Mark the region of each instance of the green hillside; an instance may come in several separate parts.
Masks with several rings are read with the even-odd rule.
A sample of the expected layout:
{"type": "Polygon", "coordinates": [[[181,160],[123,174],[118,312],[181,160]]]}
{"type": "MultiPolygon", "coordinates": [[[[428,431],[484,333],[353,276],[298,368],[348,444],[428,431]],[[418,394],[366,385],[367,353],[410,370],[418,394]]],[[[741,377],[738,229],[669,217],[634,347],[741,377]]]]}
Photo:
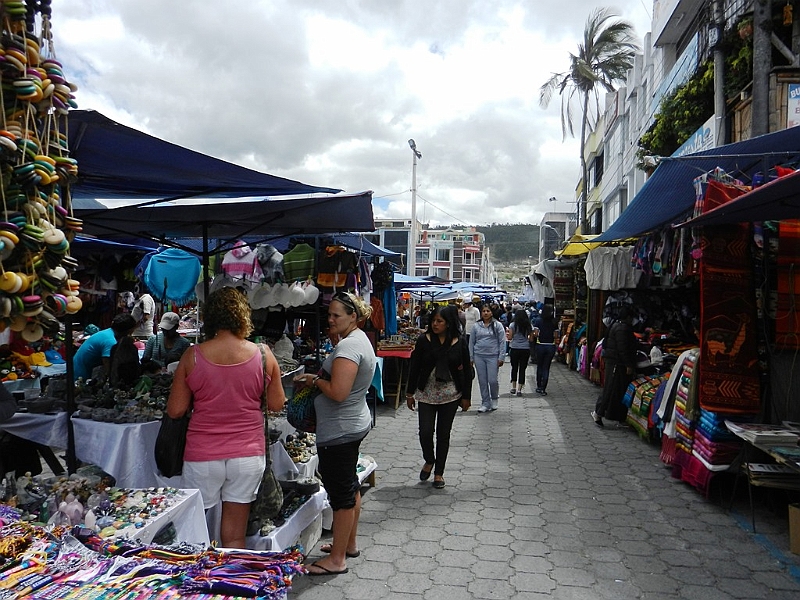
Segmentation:
{"type": "Polygon", "coordinates": [[[537,258],[539,249],[539,226],[530,224],[494,224],[487,226],[479,226],[475,228],[485,236],[486,245],[490,248],[492,262],[523,261],[529,257],[537,258]]]}
{"type": "MultiPolygon", "coordinates": [[[[526,261],[530,256],[534,259],[538,258],[539,238],[539,226],[528,224],[494,224],[486,226],[477,226],[476,230],[485,236],[486,245],[490,248],[492,262],[503,262],[526,261]]],[[[449,228],[460,229],[464,225],[452,224],[454,225],[433,227],[432,230],[444,230],[449,228]]]]}

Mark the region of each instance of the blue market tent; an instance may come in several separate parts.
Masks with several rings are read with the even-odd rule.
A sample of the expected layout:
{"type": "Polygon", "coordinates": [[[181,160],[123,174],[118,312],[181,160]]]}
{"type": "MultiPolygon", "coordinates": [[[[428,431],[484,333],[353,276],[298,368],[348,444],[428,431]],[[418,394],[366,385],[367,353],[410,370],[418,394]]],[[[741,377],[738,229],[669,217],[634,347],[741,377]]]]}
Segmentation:
{"type": "Polygon", "coordinates": [[[667,225],[679,222],[690,216],[695,203],[694,178],[720,166],[733,177],[749,182],[758,171],[764,173],[776,166],[800,161],[800,128],[795,127],[676,158],[664,158],[655,171],[621,215],[605,232],[592,241],[597,242],[607,242],[628,239],[657,230],[667,225]]]}
{"type": "MultiPolygon", "coordinates": [[[[200,253],[208,282],[208,239],[213,238],[235,239],[251,236],[374,231],[371,190],[355,194],[335,194],[339,189],[313,186],[258,172],[187,149],[117,123],[96,111],[76,111],[69,113],[70,156],[78,161],[78,179],[70,188],[71,207],[75,216],[82,220],[84,234],[112,241],[135,238],[162,242],[177,238],[203,238],[203,247],[200,253]],[[99,200],[118,198],[134,201],[138,204],[107,209],[99,200]]],[[[75,471],[74,434],[70,425],[68,451],[70,472],[75,471]]],[[[72,387],[68,385],[67,398],[68,407],[75,408],[72,387]]],[[[71,348],[71,328],[67,327],[67,346],[71,348]]],[[[72,375],[71,356],[68,356],[68,376],[72,375]]]]}
{"type": "Polygon", "coordinates": [[[118,198],[162,198],[276,196],[319,193],[333,194],[342,191],[334,188],[313,186],[248,169],[174,144],[121,124],[93,110],[76,110],[69,113],[70,156],[78,161],[79,170],[78,181],[72,188],[73,199],[118,198]]]}
{"type": "Polygon", "coordinates": [[[172,238],[240,238],[253,235],[293,235],[301,233],[374,231],[370,191],[353,194],[338,194],[339,189],[313,186],[255,171],[187,149],[118,123],[95,111],[70,111],[69,119],[71,156],[78,161],[78,179],[70,188],[75,216],[84,221],[84,232],[100,238],[136,237],[159,241],[172,238]],[[104,199],[125,199],[138,203],[109,209],[97,201],[104,199]],[[299,195],[303,198],[274,198],[299,195]]]}

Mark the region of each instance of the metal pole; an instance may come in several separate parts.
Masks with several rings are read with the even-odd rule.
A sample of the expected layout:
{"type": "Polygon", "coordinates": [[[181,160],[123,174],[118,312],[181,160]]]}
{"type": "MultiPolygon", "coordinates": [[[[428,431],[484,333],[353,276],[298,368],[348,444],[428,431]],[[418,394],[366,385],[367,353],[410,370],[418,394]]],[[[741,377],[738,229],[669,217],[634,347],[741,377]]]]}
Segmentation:
{"type": "Polygon", "coordinates": [[[416,230],[416,195],[417,191],[416,180],[417,156],[417,152],[412,148],[413,153],[412,174],[411,203],[412,201],[411,212],[410,245],[408,265],[408,274],[411,278],[415,276],[416,257],[416,245],[417,241],[416,230]]]}
{"type": "Polygon", "coordinates": [[[409,138],[408,143],[413,153],[412,172],[412,214],[411,219],[408,268],[408,275],[412,277],[415,276],[417,235],[416,230],[416,194],[417,190],[416,179],[416,174],[417,160],[422,158],[422,154],[418,151],[414,140],[409,138]]]}

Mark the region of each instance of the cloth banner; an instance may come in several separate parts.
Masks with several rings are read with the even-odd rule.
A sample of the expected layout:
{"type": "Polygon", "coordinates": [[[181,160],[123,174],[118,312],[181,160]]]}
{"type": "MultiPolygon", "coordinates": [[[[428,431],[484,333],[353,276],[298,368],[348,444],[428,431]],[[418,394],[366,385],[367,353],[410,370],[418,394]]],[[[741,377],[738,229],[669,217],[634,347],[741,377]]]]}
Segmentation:
{"type": "MultiPolygon", "coordinates": [[[[703,227],[700,239],[702,258],[699,262],[701,290],[701,338],[702,345],[699,363],[699,398],[701,409],[726,413],[755,413],[759,411],[760,397],[756,329],[756,312],[749,239],[750,227],[747,223],[703,227]]],[[[703,209],[704,213],[745,193],[741,188],[710,180],[705,187],[703,209]]]]}
{"type": "Polygon", "coordinates": [[[800,233],[800,220],[791,220],[781,221],[779,225],[779,237],[778,270],[777,274],[778,280],[777,301],[775,323],[775,350],[800,349],[800,311],[798,305],[798,295],[800,295],[800,233]]]}

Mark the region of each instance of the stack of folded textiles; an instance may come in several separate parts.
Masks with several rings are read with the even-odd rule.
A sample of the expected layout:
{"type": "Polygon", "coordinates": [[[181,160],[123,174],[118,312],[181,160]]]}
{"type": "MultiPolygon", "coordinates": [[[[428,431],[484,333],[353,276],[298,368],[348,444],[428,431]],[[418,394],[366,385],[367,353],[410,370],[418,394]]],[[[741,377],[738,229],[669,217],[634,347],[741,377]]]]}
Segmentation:
{"type": "Polygon", "coordinates": [[[705,463],[710,470],[722,470],[728,468],[740,452],[742,444],[741,440],[729,432],[724,423],[726,416],[721,414],[701,409],[694,437],[693,454],[705,463]]]}

